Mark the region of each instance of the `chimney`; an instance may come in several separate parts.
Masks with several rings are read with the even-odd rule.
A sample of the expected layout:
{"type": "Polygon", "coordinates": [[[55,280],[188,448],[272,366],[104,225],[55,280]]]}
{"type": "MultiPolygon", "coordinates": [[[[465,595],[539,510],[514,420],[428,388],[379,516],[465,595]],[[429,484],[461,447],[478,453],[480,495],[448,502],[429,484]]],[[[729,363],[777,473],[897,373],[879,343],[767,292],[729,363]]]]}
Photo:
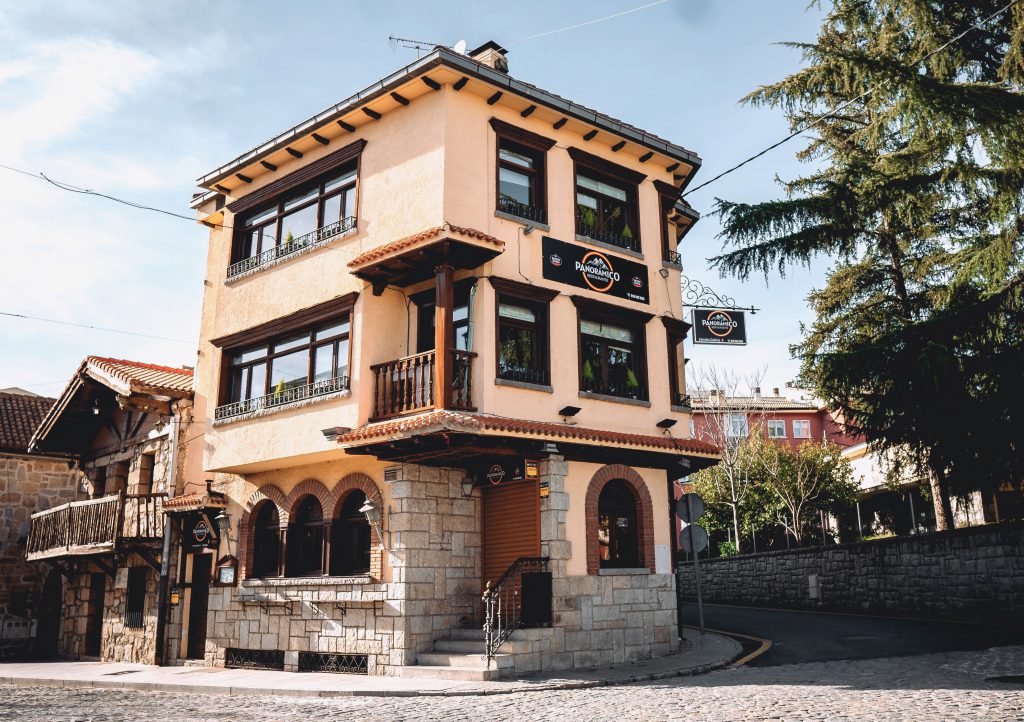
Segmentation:
{"type": "Polygon", "coordinates": [[[508,73],[507,51],[493,40],[488,42],[473,50],[467,53],[468,57],[503,73],[508,73]]]}
{"type": "Polygon", "coordinates": [[[759,387],[754,387],[753,392],[753,397],[756,401],[761,399],[761,388],[759,387]]]}
{"type": "Polygon", "coordinates": [[[773,395],[775,396],[779,396],[780,389],[778,387],[774,387],[773,390],[773,395]]]}

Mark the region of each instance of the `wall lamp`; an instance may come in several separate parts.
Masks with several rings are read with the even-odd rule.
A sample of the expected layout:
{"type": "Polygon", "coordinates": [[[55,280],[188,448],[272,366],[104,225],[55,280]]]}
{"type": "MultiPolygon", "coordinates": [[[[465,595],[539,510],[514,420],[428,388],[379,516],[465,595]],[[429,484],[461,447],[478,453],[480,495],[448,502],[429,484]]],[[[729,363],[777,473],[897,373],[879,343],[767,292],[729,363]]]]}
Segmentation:
{"type": "Polygon", "coordinates": [[[467,475],[461,481],[462,492],[464,497],[471,497],[475,486],[475,479],[473,476],[467,475]]]}
{"type": "Polygon", "coordinates": [[[231,554],[231,550],[230,546],[231,538],[230,534],[232,526],[231,520],[225,509],[221,509],[217,516],[213,520],[216,525],[221,537],[227,541],[227,550],[229,555],[231,554]]]}
{"type": "Polygon", "coordinates": [[[582,409],[578,407],[567,405],[558,410],[558,415],[562,417],[564,422],[568,424],[574,422],[568,421],[577,415],[582,409]]]}
{"type": "Polygon", "coordinates": [[[670,418],[666,418],[661,420],[656,424],[657,428],[666,430],[671,428],[676,425],[677,421],[678,420],[670,418]]]}
{"type": "Polygon", "coordinates": [[[376,530],[380,544],[387,552],[388,546],[385,542],[381,522],[382,518],[381,507],[368,497],[364,504],[358,511],[364,515],[369,523],[376,530]]]}

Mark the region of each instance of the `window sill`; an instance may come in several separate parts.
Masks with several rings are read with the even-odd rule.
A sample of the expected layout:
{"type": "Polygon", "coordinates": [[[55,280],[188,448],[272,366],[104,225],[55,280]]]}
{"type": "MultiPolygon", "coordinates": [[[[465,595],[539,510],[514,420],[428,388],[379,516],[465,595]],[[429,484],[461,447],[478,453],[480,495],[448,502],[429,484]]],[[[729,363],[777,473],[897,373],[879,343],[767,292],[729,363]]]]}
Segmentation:
{"type": "MultiPolygon", "coordinates": [[[[373,607],[386,599],[386,585],[365,575],[346,577],[327,577],[248,579],[241,581],[237,598],[243,603],[264,605],[268,606],[317,603],[331,603],[354,607],[373,607]]],[[[298,612],[289,606],[290,612],[298,612]]]]}
{"type": "Polygon", "coordinates": [[[693,412],[693,407],[675,405],[671,405],[670,410],[674,412],[692,414],[693,412]]]}
{"type": "Polygon", "coordinates": [[[615,396],[580,390],[578,393],[579,398],[583,398],[644,407],[651,408],[651,402],[642,400],[615,396]]]}
{"type": "Polygon", "coordinates": [[[347,585],[362,585],[373,584],[374,580],[367,574],[362,575],[309,577],[288,577],[254,578],[245,579],[241,583],[242,589],[249,588],[255,589],[266,588],[272,588],[276,589],[285,588],[316,587],[347,585]]]}
{"type": "Polygon", "coordinates": [[[353,226],[351,229],[330,237],[318,243],[310,244],[299,250],[267,262],[261,265],[225,279],[225,285],[230,286],[272,268],[305,256],[313,252],[329,247],[342,240],[350,237],[358,232],[358,226],[353,226]]]}
{"type": "Polygon", "coordinates": [[[342,398],[347,398],[351,396],[351,390],[347,389],[338,392],[319,395],[296,401],[264,408],[230,417],[215,420],[211,423],[214,428],[269,415],[342,398]]]}
{"type": "Polygon", "coordinates": [[[495,210],[494,213],[495,217],[510,221],[526,226],[533,226],[537,229],[547,232],[550,232],[550,225],[536,221],[534,221],[499,210],[495,210]]]}
{"type": "Polygon", "coordinates": [[[665,268],[682,271],[682,263],[676,263],[671,261],[663,260],[661,265],[665,268]]]}
{"type": "Polygon", "coordinates": [[[601,568],[597,571],[599,576],[629,576],[650,575],[651,573],[649,569],[645,567],[639,567],[637,568],[601,568]]]}
{"type": "Polygon", "coordinates": [[[613,252],[631,256],[638,259],[644,259],[644,255],[640,252],[629,249],[619,246],[594,239],[577,233],[575,236],[576,241],[584,242],[613,252]]]}
{"type": "Polygon", "coordinates": [[[549,385],[535,384],[531,383],[499,378],[495,378],[495,385],[500,386],[505,386],[517,388],[544,392],[549,393],[553,393],[553,387],[549,385]]]}

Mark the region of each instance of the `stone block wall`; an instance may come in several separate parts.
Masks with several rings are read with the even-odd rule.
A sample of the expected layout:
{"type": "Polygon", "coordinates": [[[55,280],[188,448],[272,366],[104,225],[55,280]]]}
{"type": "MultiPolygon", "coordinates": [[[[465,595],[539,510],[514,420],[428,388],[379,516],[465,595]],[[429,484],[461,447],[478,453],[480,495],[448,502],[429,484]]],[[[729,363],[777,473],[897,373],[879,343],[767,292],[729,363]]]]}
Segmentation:
{"type": "MultiPolygon", "coordinates": [[[[433,642],[455,627],[479,622],[481,530],[479,493],[470,499],[462,496],[462,471],[407,465],[393,467],[386,482],[388,503],[382,524],[390,581],[380,581],[378,568],[369,577],[245,580],[237,587],[210,589],[206,659],[211,664],[224,665],[226,648],[285,650],[286,669],[295,669],[299,652],[323,652],[367,654],[370,674],[395,675],[401,666],[416,663],[416,654],[432,649],[433,642]]],[[[172,617],[172,625],[181,617],[180,608],[172,617]]],[[[371,538],[374,545],[379,542],[376,529],[371,538]]]]}
{"type": "MultiPolygon", "coordinates": [[[[1024,609],[1024,524],[1003,524],[982,526],[924,535],[716,559],[700,562],[703,598],[707,601],[799,608],[825,608],[858,612],[905,613],[942,617],[1018,621],[1024,609]],[[811,598],[809,576],[817,575],[817,598],[811,598]]],[[[693,564],[682,564],[678,576],[681,599],[695,598],[693,564]]]]}
{"type": "Polygon", "coordinates": [[[44,562],[25,562],[25,545],[33,513],[59,505],[75,499],[80,472],[69,469],[66,461],[28,455],[0,454],[0,616],[10,613],[35,619],[44,580],[50,569],[44,562]]]}

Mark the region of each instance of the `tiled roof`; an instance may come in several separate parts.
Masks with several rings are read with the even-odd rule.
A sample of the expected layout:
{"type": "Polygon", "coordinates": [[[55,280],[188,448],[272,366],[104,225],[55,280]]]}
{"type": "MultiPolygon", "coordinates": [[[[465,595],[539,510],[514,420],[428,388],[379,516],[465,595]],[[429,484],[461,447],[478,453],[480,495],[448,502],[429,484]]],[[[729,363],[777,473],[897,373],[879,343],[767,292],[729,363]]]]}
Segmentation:
{"type": "Polygon", "coordinates": [[[562,423],[533,421],[499,416],[442,410],[437,410],[398,419],[372,423],[337,436],[336,441],[344,446],[360,446],[384,437],[399,436],[413,432],[430,430],[434,428],[471,433],[486,431],[521,434],[537,437],[655,449],[679,453],[690,453],[717,457],[720,451],[713,445],[693,439],[683,439],[666,436],[635,434],[586,428],[562,423]]]}
{"type": "Polygon", "coordinates": [[[208,507],[215,507],[219,508],[227,506],[225,500],[220,497],[212,497],[205,493],[193,493],[184,495],[173,497],[164,501],[162,507],[164,511],[187,511],[196,510],[208,507]]]}
{"type": "Polygon", "coordinates": [[[456,233],[469,238],[486,242],[500,248],[504,247],[504,242],[495,237],[475,229],[445,224],[445,225],[429,228],[412,235],[396,240],[362,253],[347,264],[352,269],[433,240],[446,231],[456,233]]]}
{"type": "Polygon", "coordinates": [[[128,387],[127,391],[162,392],[171,395],[187,395],[193,391],[193,370],[111,358],[88,356],[85,362],[88,371],[97,372],[128,387]]]}
{"type": "Polygon", "coordinates": [[[0,450],[26,453],[33,433],[56,400],[52,398],[16,393],[0,393],[0,450]]]}

